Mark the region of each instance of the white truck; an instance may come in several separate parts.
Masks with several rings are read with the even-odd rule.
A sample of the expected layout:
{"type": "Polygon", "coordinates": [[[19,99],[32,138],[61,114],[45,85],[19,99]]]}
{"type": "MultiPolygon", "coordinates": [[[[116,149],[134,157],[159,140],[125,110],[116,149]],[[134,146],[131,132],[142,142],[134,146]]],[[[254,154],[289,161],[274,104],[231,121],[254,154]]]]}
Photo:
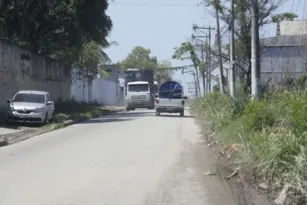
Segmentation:
{"type": "Polygon", "coordinates": [[[127,111],[131,110],[135,110],[137,108],[143,108],[154,109],[152,94],[150,90],[150,87],[149,82],[145,81],[134,81],[136,82],[131,82],[127,83],[127,87],[126,104],[126,109],[127,111]]]}
{"type": "Polygon", "coordinates": [[[164,83],[159,87],[158,95],[157,93],[155,96],[155,104],[156,116],[160,116],[161,113],[179,113],[182,118],[184,115],[185,99],[186,101],[187,97],[183,95],[183,88],[178,82],[172,81],[168,81],[164,83]]]}

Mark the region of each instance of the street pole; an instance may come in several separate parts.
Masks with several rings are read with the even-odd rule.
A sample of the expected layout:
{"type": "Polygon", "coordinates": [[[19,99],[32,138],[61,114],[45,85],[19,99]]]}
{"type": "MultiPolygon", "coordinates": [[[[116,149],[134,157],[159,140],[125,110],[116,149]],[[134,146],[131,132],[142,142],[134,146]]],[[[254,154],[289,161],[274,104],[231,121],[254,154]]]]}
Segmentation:
{"type": "Polygon", "coordinates": [[[204,45],[202,42],[201,46],[201,50],[202,66],[202,70],[201,70],[203,82],[203,90],[204,96],[203,94],[204,98],[206,94],[206,86],[207,88],[206,83],[205,71],[205,67],[204,52],[204,45]]]}
{"type": "Polygon", "coordinates": [[[195,85],[196,96],[199,97],[199,96],[198,92],[199,94],[198,90],[199,92],[198,87],[197,83],[198,85],[196,78],[198,77],[195,76],[195,72],[192,73],[194,79],[195,85]]]}
{"type": "Polygon", "coordinates": [[[208,74],[208,89],[210,93],[211,91],[211,70],[212,72],[211,63],[211,30],[214,29],[209,26],[209,32],[208,36],[209,40],[209,44],[208,59],[208,67],[207,71],[208,69],[207,74],[208,72],[207,76],[208,74]]]}
{"type": "Polygon", "coordinates": [[[197,30],[197,29],[202,30],[208,30],[209,34],[204,36],[196,36],[192,35],[192,38],[206,38],[207,41],[209,39],[208,47],[209,45],[208,54],[208,61],[207,76],[206,74],[207,78],[207,83],[209,92],[211,92],[211,72],[213,69],[211,67],[211,48],[212,50],[211,45],[211,30],[215,30],[215,28],[208,26],[210,27],[200,27],[196,26],[192,29],[197,30]]]}
{"type": "Polygon", "coordinates": [[[220,89],[220,93],[222,94],[226,93],[224,92],[224,88],[223,77],[224,77],[223,72],[222,54],[221,47],[221,39],[220,32],[219,15],[219,0],[215,0],[215,7],[216,17],[217,35],[218,52],[219,70],[219,77],[220,75],[219,81],[220,89]]]}
{"type": "Polygon", "coordinates": [[[260,49],[259,42],[259,34],[258,15],[259,13],[258,0],[251,0],[251,8],[252,22],[251,39],[252,43],[251,48],[251,69],[252,73],[251,74],[252,98],[258,98],[260,93],[260,58],[259,53],[260,49]]]}
{"type": "Polygon", "coordinates": [[[235,98],[236,92],[236,82],[235,75],[235,52],[234,31],[235,20],[234,7],[234,0],[231,0],[231,17],[230,34],[230,60],[229,77],[230,95],[234,98],[235,98]]]}

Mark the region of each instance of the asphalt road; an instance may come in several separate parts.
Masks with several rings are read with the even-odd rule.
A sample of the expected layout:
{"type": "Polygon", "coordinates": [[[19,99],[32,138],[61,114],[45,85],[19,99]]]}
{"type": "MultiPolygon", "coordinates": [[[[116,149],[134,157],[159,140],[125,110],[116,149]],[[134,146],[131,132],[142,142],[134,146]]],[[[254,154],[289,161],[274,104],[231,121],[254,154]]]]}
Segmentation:
{"type": "Polygon", "coordinates": [[[72,126],[38,136],[10,146],[0,148],[0,205],[7,205],[182,205],[235,205],[229,190],[217,176],[206,176],[202,173],[215,170],[207,156],[206,145],[199,137],[198,129],[194,122],[194,119],[189,116],[181,118],[177,115],[155,117],[154,111],[139,110],[128,112],[124,112],[72,126]]]}

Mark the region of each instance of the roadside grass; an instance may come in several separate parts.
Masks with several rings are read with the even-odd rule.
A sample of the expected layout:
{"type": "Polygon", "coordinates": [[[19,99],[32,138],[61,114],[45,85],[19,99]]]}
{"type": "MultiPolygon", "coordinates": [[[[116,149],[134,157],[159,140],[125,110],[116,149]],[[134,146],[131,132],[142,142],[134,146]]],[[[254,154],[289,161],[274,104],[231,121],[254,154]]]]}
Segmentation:
{"type": "Polygon", "coordinates": [[[191,109],[193,113],[199,117],[202,121],[206,121],[205,128],[210,130],[216,134],[216,138],[224,145],[235,144],[240,144],[235,154],[236,160],[243,162],[245,171],[252,174],[257,183],[264,183],[268,185],[268,194],[272,197],[276,198],[283,189],[287,188],[287,195],[286,204],[307,204],[306,200],[307,192],[307,125],[307,90],[300,87],[293,87],[289,89],[273,89],[269,90],[257,101],[250,101],[250,97],[245,95],[243,91],[239,90],[236,100],[232,99],[227,95],[221,95],[217,93],[211,94],[205,98],[201,98],[194,100],[191,104],[191,109]]]}
{"type": "Polygon", "coordinates": [[[109,109],[98,103],[87,103],[83,102],[79,103],[75,101],[72,100],[70,101],[59,102],[55,103],[55,109],[56,109],[54,117],[52,121],[56,123],[61,123],[68,120],[85,120],[101,116],[109,113],[114,111],[116,110],[109,109]]]}

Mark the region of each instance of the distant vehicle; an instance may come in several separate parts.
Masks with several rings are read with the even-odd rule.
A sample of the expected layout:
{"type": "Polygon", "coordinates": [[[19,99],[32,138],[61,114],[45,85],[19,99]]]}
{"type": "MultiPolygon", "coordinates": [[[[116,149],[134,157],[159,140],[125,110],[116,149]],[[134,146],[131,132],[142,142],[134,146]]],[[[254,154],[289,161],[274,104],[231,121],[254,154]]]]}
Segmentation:
{"type": "Polygon", "coordinates": [[[53,118],[55,107],[54,102],[50,100],[50,96],[48,92],[31,90],[24,90],[17,92],[11,100],[7,100],[8,104],[8,115],[7,122],[18,122],[37,123],[44,124],[53,118]]]}
{"type": "Polygon", "coordinates": [[[157,91],[154,81],[154,74],[152,69],[133,69],[129,68],[125,70],[125,91],[126,89],[125,95],[126,93],[125,103],[126,109],[127,111],[136,109],[137,108],[141,108],[154,109],[154,104],[155,88],[157,91]]]}
{"type": "Polygon", "coordinates": [[[184,94],[182,84],[181,86],[178,82],[172,81],[168,81],[164,83],[159,87],[158,95],[157,93],[155,96],[155,104],[156,116],[160,116],[160,113],[180,113],[180,116],[184,116],[185,99],[186,101],[187,97],[182,94],[184,94]]]}

